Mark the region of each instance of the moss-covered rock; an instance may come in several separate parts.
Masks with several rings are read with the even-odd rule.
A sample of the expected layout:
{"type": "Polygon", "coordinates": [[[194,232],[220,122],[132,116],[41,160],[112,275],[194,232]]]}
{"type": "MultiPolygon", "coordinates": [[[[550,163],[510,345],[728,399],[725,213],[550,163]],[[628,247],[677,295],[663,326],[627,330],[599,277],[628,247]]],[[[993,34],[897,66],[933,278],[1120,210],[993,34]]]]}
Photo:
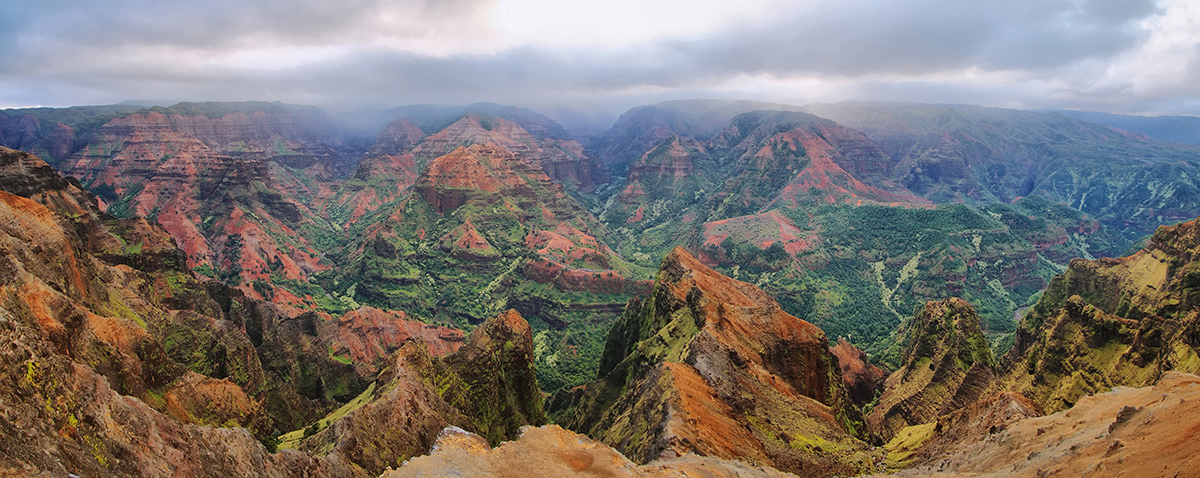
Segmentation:
{"type": "Polygon", "coordinates": [[[890,440],[903,428],[928,422],[972,403],[989,390],[995,380],[995,361],[988,343],[980,329],[979,317],[969,303],[957,298],[950,298],[941,301],[929,302],[910,320],[903,334],[907,343],[901,367],[888,377],[878,404],[866,418],[872,429],[885,439],[890,440]]]}
{"type": "Polygon", "coordinates": [[[1141,387],[1153,384],[1164,372],[1173,369],[1191,373],[1200,372],[1200,315],[1197,311],[1200,299],[1197,289],[1200,265],[1200,228],[1195,220],[1159,228],[1145,248],[1128,257],[1091,260],[1075,259],[1064,273],[1054,278],[1040,300],[1022,320],[1013,349],[1001,359],[1004,369],[1003,384],[1006,388],[1020,391],[1051,413],[1071,407],[1081,396],[1106,391],[1115,386],[1141,387]]]}

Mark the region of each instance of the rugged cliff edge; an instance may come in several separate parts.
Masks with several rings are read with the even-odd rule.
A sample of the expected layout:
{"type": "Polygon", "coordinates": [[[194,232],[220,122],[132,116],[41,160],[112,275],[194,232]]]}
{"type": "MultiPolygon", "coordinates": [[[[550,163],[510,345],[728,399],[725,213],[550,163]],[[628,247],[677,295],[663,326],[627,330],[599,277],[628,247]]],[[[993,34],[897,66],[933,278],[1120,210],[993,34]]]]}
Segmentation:
{"type": "Polygon", "coordinates": [[[1065,273],[1054,278],[1038,303],[1022,321],[1013,349],[1002,359],[1006,372],[1003,377],[1003,387],[1021,391],[1051,412],[1069,408],[1083,395],[1107,391],[1115,386],[1145,386],[1153,384],[1165,371],[1172,370],[1193,373],[1200,371],[1200,273],[1200,226],[1194,221],[1159,228],[1145,248],[1130,256],[1116,259],[1074,260],[1065,273]]]}
{"type": "MultiPolygon", "coordinates": [[[[366,389],[380,357],[388,355],[410,336],[423,337],[440,356],[464,344],[460,331],[408,321],[402,313],[363,308],[336,320],[318,313],[290,315],[269,303],[248,298],[239,291],[211,281],[197,280],[186,267],[185,256],[162,228],[139,218],[118,219],[100,211],[96,200],[73,180],[61,177],[33,155],[0,148],[0,341],[5,343],[0,385],[0,472],[72,474],[91,476],[181,475],[211,476],[362,476],[340,457],[321,458],[292,451],[273,454],[268,450],[279,431],[305,426],[366,389]]],[[[520,350],[525,356],[532,353],[527,337],[520,350]]]]}
{"type": "Polygon", "coordinates": [[[528,323],[515,311],[509,310],[477,327],[458,350],[440,358],[431,357],[424,339],[417,338],[407,341],[390,359],[390,364],[360,396],[306,430],[298,430],[283,437],[285,447],[295,446],[316,456],[338,457],[374,477],[389,466],[397,466],[409,458],[427,453],[442,429],[448,426],[458,426],[479,434],[494,444],[517,438],[522,426],[544,424],[546,420],[533,363],[533,341],[528,323]]]}
{"type": "Polygon", "coordinates": [[[691,452],[714,457],[740,459],[785,470],[825,476],[850,474],[872,468],[878,456],[872,455],[867,445],[853,437],[866,435],[859,410],[850,404],[835,357],[831,354],[823,331],[782,311],[774,299],[755,286],[720,275],[678,247],[663,260],[652,297],[632,301],[610,333],[597,380],[584,387],[559,394],[553,407],[560,423],[613,446],[634,460],[645,463],[660,456],[678,456],[691,452]]]}

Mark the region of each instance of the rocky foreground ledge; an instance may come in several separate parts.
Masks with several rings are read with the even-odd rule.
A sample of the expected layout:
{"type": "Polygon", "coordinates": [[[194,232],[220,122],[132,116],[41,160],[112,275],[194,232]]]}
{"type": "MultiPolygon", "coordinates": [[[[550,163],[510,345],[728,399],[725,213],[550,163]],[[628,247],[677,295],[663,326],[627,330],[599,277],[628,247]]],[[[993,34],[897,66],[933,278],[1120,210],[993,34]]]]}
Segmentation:
{"type": "Polygon", "coordinates": [[[537,476],[570,477],[596,476],[619,477],[672,477],[687,476],[756,478],[795,477],[795,475],[734,460],[725,460],[688,454],[681,457],[659,460],[639,466],[609,446],[555,425],[538,427],[525,426],[519,439],[491,448],[485,439],[456,427],[447,427],[440,434],[429,455],[414,458],[404,463],[399,469],[386,472],[380,478],[456,476],[464,478],[505,477],[524,478],[537,476]]]}

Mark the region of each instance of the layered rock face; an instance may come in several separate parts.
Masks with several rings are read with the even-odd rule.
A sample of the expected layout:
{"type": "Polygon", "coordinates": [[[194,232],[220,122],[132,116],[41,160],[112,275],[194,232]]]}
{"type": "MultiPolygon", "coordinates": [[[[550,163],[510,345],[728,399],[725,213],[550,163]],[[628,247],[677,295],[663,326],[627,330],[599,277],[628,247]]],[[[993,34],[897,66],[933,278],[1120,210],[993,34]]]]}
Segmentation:
{"type": "Polygon", "coordinates": [[[764,284],[783,299],[786,308],[836,335],[848,337],[877,358],[888,352],[887,336],[913,307],[949,296],[963,296],[978,307],[986,329],[999,333],[1013,330],[1012,314],[1057,272],[1056,265],[1082,253],[1100,225],[1086,215],[1040,198],[1023,199],[1012,204],[937,206],[896,182],[892,159],[865,134],[816,116],[792,111],[754,111],[732,117],[720,131],[704,141],[675,132],[631,162],[624,185],[609,198],[600,217],[611,232],[606,241],[625,256],[643,266],[681,244],[707,264],[739,279],[764,284]]]}
{"type": "Polygon", "coordinates": [[[526,426],[519,438],[492,449],[482,437],[452,427],[441,431],[430,455],[409,460],[396,470],[383,473],[384,478],[451,476],[467,478],[543,476],[566,477],[667,477],[688,476],[766,478],[796,476],[769,468],[752,466],[742,462],[693,455],[657,461],[640,466],[635,464],[610,447],[554,425],[535,428],[526,426]]]}
{"type": "Polygon", "coordinates": [[[672,220],[678,212],[689,208],[715,190],[719,179],[716,168],[703,144],[695,140],[672,135],[656,147],[646,151],[639,159],[630,165],[624,188],[614,196],[614,200],[606,209],[601,219],[617,227],[627,226],[631,230],[643,230],[672,220]]]}
{"type": "MultiPolygon", "coordinates": [[[[492,272],[485,282],[514,271],[523,273],[539,283],[551,283],[563,290],[596,290],[584,278],[608,288],[607,281],[617,285],[615,289],[600,292],[624,294],[627,287],[638,287],[635,282],[623,279],[631,274],[624,262],[595,236],[599,224],[530,157],[516,154],[502,147],[487,143],[461,147],[435,159],[423,170],[413,189],[414,194],[397,208],[389,219],[366,230],[366,241],[352,260],[398,262],[406,264],[397,269],[429,270],[421,264],[422,258],[409,252],[425,242],[464,264],[463,268],[475,272],[492,272]]],[[[371,298],[382,297],[395,287],[394,281],[363,274],[353,279],[359,281],[358,294],[371,298]]],[[[396,307],[409,308],[407,302],[396,307]]]]}
{"type": "Polygon", "coordinates": [[[927,303],[922,311],[913,318],[905,334],[907,345],[901,367],[889,376],[878,404],[867,417],[868,424],[886,440],[907,426],[925,423],[971,404],[983,396],[995,384],[995,362],[989,344],[979,328],[979,320],[973,308],[962,299],[952,298],[941,301],[927,303]]]}
{"type": "MultiPolygon", "coordinates": [[[[422,168],[407,196],[379,208],[367,219],[348,227],[357,239],[336,253],[334,260],[345,265],[333,280],[321,284],[336,295],[395,309],[445,323],[476,324],[511,307],[528,317],[551,347],[541,347],[539,364],[550,389],[577,384],[590,376],[601,347],[599,339],[619,313],[603,314],[620,308],[632,294],[648,289],[648,281],[633,279],[647,271],[633,267],[600,239],[608,232],[573,195],[581,194],[582,184],[568,178],[552,176],[552,166],[579,145],[570,146],[557,137],[528,131],[515,121],[488,115],[468,114],[439,125],[439,129],[416,143],[407,153],[422,168]]],[[[583,167],[587,157],[575,157],[583,167]]]]}
{"type": "Polygon", "coordinates": [[[1074,260],[1066,272],[1054,278],[1038,303],[1022,321],[1013,349],[1003,359],[1007,369],[1003,385],[1021,391],[1051,412],[1071,407],[1082,395],[1106,391],[1114,386],[1145,386],[1153,383],[1166,371],[1171,369],[1192,373],[1200,371],[1200,313],[1195,306],[1200,303],[1200,264],[1196,263],[1200,232],[1196,220],[1176,225],[1161,227],[1144,249],[1130,256],[1116,259],[1074,260]]]}
{"type": "Polygon", "coordinates": [[[105,105],[103,106],[79,106],[64,108],[38,108],[10,109],[0,111],[0,146],[26,151],[38,156],[54,167],[84,147],[99,126],[121,115],[137,111],[140,107],[129,105],[105,105]]]}
{"type": "Polygon", "coordinates": [[[727,128],[711,141],[712,147],[736,162],[731,164],[732,173],[725,187],[725,193],[731,195],[745,213],[756,212],[772,203],[783,201],[793,204],[815,194],[824,202],[929,204],[928,200],[917,196],[890,180],[892,166],[890,158],[862,133],[821,118],[797,112],[757,111],[736,116],[727,128]]]}
{"type": "Polygon", "coordinates": [[[397,466],[408,458],[427,453],[442,429],[448,426],[458,426],[484,436],[494,444],[516,438],[522,426],[544,424],[546,420],[533,364],[533,341],[528,323],[515,311],[511,310],[485,322],[473,331],[461,348],[441,358],[432,358],[423,339],[408,340],[391,358],[388,366],[365,392],[336,412],[316,423],[317,433],[308,438],[297,431],[292,433],[300,449],[316,455],[326,455],[352,463],[373,476],[390,466],[397,466]]]}
{"type": "Polygon", "coordinates": [[[459,147],[477,144],[489,144],[506,150],[538,165],[552,178],[559,182],[570,182],[583,189],[591,189],[594,185],[593,178],[594,164],[578,142],[541,136],[535,136],[515,122],[495,116],[469,114],[424,139],[413,151],[418,163],[424,165],[436,158],[450,153],[459,147]]]}
{"type": "Polygon", "coordinates": [[[465,334],[460,330],[421,322],[410,318],[402,311],[390,311],[364,306],[356,310],[346,313],[331,322],[320,330],[322,336],[327,336],[331,353],[338,357],[348,357],[356,366],[365,367],[367,372],[377,372],[381,361],[385,360],[408,339],[418,337],[424,341],[432,356],[439,357],[459,349],[465,339],[465,334]]]}
{"type": "Polygon", "coordinates": [[[100,212],[96,199],[31,155],[0,148],[0,340],[4,340],[5,386],[0,387],[0,415],[5,416],[0,461],[5,471],[85,475],[310,476],[363,476],[338,457],[318,458],[293,451],[271,455],[263,445],[281,431],[305,426],[366,389],[374,355],[389,354],[409,336],[424,336],[439,355],[450,352],[463,343],[461,332],[406,321],[404,315],[365,308],[335,321],[316,313],[288,315],[269,303],[253,300],[221,284],[197,282],[185,267],[184,257],[164,230],[139,218],[118,219],[100,212]]]}
{"type": "Polygon", "coordinates": [[[229,289],[197,283],[183,269],[183,258],[164,231],[140,219],[117,220],[100,212],[94,198],[29,154],[0,148],[0,272],[0,315],[10,387],[0,387],[3,415],[23,421],[5,431],[4,464],[22,469],[96,475],[168,474],[195,471],[272,476],[293,474],[306,467],[328,477],[325,461],[293,456],[270,457],[254,437],[269,437],[276,426],[289,426],[333,403],[323,391],[310,391],[301,386],[312,378],[329,385],[354,386],[353,368],[326,374],[337,362],[268,343],[286,328],[273,322],[258,323],[259,346],[242,326],[270,314],[273,308],[234,297],[229,289]],[[282,354],[298,374],[273,368],[260,357],[282,354]],[[209,425],[242,426],[240,430],[212,430],[209,425]]]}
{"type": "Polygon", "coordinates": [[[679,247],[665,258],[651,298],[632,301],[609,335],[597,380],[581,389],[561,393],[554,406],[560,422],[617,448],[635,461],[646,462],[663,455],[682,455],[691,451],[708,456],[738,459],[821,476],[852,473],[873,467],[873,459],[865,444],[852,437],[865,432],[859,412],[851,405],[824,334],[817,327],[783,312],[775,301],[758,287],[717,274],[679,247]]]}
{"type": "Polygon", "coordinates": [[[782,110],[795,111],[800,109],[794,106],[753,101],[692,100],[666,102],[636,107],[622,114],[611,129],[601,134],[594,142],[593,149],[597,158],[605,168],[615,171],[623,170],[640,157],[673,135],[694,138],[700,141],[707,141],[720,132],[735,116],[757,110],[782,110]]]}
{"type": "Polygon", "coordinates": [[[351,167],[330,123],[317,111],[270,104],[181,104],[171,108],[150,110],[116,118],[100,127],[87,146],[60,164],[60,171],[78,178],[101,198],[103,207],[115,216],[143,216],[161,223],[187,253],[188,267],[200,268],[224,279],[236,278],[247,295],[272,301],[298,312],[317,299],[302,290],[286,291],[272,276],[306,282],[310,273],[329,268],[311,241],[333,233],[314,211],[317,198],[328,196],[334,175],[351,167]]]}
{"type": "MultiPolygon", "coordinates": [[[[455,150],[432,161],[421,174],[414,188],[414,195],[393,214],[392,220],[368,231],[368,238],[377,242],[365,255],[391,255],[405,248],[387,239],[394,237],[410,245],[428,239],[439,239],[438,247],[461,260],[477,264],[476,269],[491,268],[513,258],[518,253],[533,252],[537,260],[532,263],[533,278],[539,282],[551,282],[569,291],[575,284],[570,279],[572,269],[588,269],[587,275],[621,284],[629,274],[619,257],[595,237],[596,221],[531,159],[490,144],[477,144],[455,150]]],[[[365,284],[369,288],[358,292],[370,294],[373,284],[365,284]]],[[[619,285],[616,291],[605,292],[624,292],[625,287],[619,285]]]]}
{"type": "Polygon", "coordinates": [[[357,223],[366,215],[389,203],[402,199],[416,181],[418,174],[418,166],[412,150],[426,135],[413,121],[402,119],[388,124],[377,136],[374,145],[365,153],[354,174],[338,185],[336,194],[327,201],[326,212],[331,219],[347,228],[357,223]]]}

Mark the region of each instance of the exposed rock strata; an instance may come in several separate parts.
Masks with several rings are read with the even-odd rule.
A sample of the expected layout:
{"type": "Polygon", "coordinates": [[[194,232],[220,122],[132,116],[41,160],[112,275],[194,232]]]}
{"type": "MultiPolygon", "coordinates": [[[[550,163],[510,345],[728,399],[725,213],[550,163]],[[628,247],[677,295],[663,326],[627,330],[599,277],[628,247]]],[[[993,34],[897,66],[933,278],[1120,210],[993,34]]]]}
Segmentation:
{"type": "Polygon", "coordinates": [[[995,363],[989,344],[979,328],[979,319],[972,307],[961,299],[952,298],[937,302],[930,302],[913,318],[904,334],[907,343],[901,367],[889,376],[879,403],[867,417],[868,424],[886,440],[905,427],[927,422],[971,404],[980,398],[995,384],[995,363]]]}
{"type": "Polygon", "coordinates": [[[652,297],[631,301],[624,315],[610,333],[597,381],[555,399],[560,421],[617,448],[635,461],[646,462],[660,456],[678,456],[691,452],[722,458],[732,458],[820,476],[848,474],[875,466],[867,446],[852,436],[866,433],[858,411],[849,401],[836,362],[820,329],[782,311],[773,299],[755,286],[717,274],[679,247],[664,259],[652,297]]]}

